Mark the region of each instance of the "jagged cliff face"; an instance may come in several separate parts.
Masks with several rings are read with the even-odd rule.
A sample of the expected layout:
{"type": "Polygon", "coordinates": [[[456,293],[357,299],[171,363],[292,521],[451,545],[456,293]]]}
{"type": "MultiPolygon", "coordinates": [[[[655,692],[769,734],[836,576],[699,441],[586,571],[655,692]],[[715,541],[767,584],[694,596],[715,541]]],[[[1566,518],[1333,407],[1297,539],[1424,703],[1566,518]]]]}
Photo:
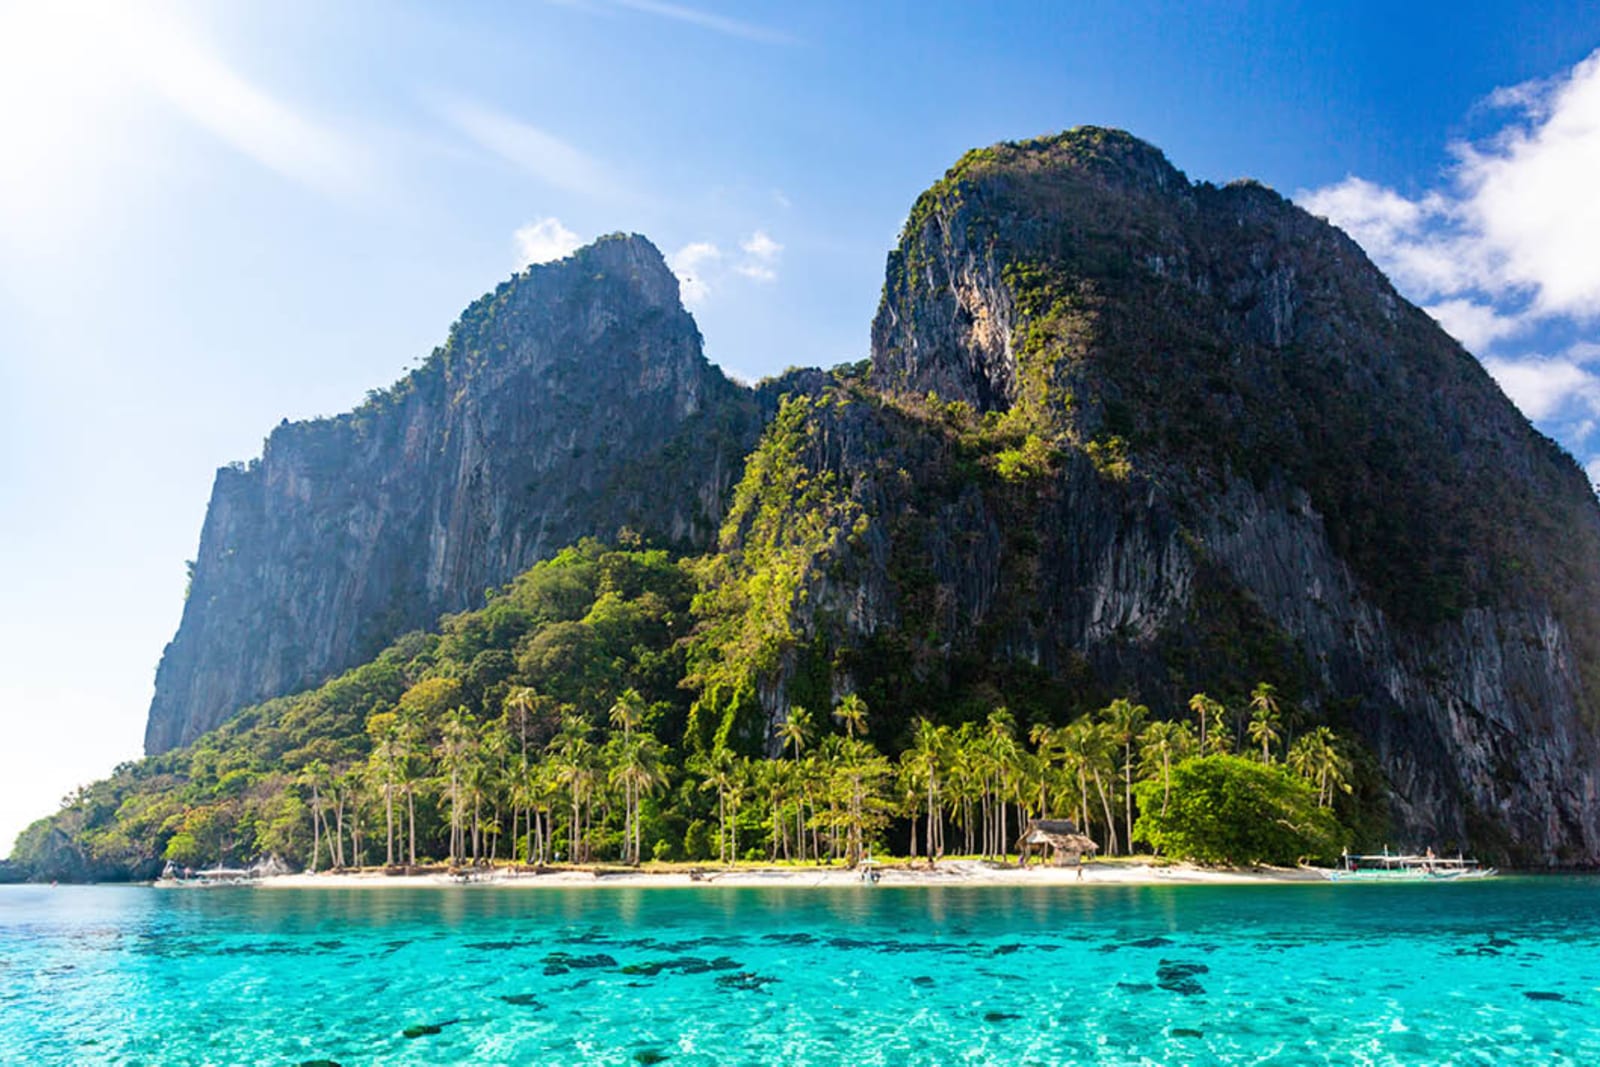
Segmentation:
{"type": "Polygon", "coordinates": [[[755,398],[705,361],[695,323],[680,305],[677,283],[656,249],[641,237],[607,238],[558,263],[530,268],[470,307],[441,349],[418,371],[348,416],[278,426],[257,462],[218,471],[180,628],[161,660],[146,733],[146,751],[155,754],[188,742],[248,703],[303,688],[368,657],[397,635],[482,601],[483,593],[582,536],[614,537],[623,526],[682,547],[705,546],[714,535],[730,479],[756,436],[755,398]]]}
{"type": "MultiPolygon", "coordinates": [[[[1151,147],[1115,131],[1089,130],[971,153],[917,203],[890,265],[874,333],[870,387],[843,382],[815,409],[808,463],[832,471],[869,516],[868,534],[832,548],[800,610],[806,632],[857,685],[888,695],[973,688],[976,702],[1002,662],[1046,702],[1129,692],[1172,716],[1195,690],[1240,696],[1256,678],[1276,679],[1319,718],[1362,737],[1391,791],[1396,830],[1411,841],[1456,841],[1523,862],[1600,862],[1600,508],[1578,466],[1529,426],[1473,358],[1395,291],[1346,236],[1259,185],[1195,186],[1151,147]]],[[[781,684],[766,703],[774,720],[784,713],[781,684]]]]}
{"type": "Polygon", "coordinates": [[[639,238],[606,240],[557,265],[532,269],[473,306],[427,366],[350,416],[278,428],[257,463],[219,472],[182,626],[161,663],[146,743],[152,753],[190,740],[243,705],[317,682],[584,535],[612,536],[624,525],[686,548],[719,548],[706,573],[727,578],[726,625],[761,677],[705,704],[704,732],[772,751],[791,702],[819,708],[851,690],[867,696],[875,738],[895,749],[919,713],[979,719],[1003,701],[1026,720],[1060,721],[1128,694],[1175,718],[1196,690],[1234,703],[1264,678],[1312,716],[1364,741],[1402,841],[1460,845],[1516,862],[1600,864],[1600,507],[1579,467],[1524,420],[1473,358],[1402,298],[1344,235],[1257,184],[1194,185],[1155,149],[1117,131],[1085,130],[971,153],[917,201],[888,267],[869,371],[794,372],[752,394],[709,368],[660,254],[639,238]],[[791,407],[775,420],[720,534],[731,478],[786,394],[791,407]]]}

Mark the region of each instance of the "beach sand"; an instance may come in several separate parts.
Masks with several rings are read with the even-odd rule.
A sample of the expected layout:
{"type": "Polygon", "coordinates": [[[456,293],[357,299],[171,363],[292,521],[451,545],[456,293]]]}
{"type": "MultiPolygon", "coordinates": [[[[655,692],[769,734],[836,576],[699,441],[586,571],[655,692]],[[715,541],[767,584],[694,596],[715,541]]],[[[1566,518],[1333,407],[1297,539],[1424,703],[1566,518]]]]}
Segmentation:
{"type": "MultiPolygon", "coordinates": [[[[254,884],[271,889],[317,888],[486,887],[513,889],[782,887],[813,888],[860,886],[862,872],[841,867],[752,867],[720,868],[708,866],[698,869],[698,878],[686,869],[632,871],[624,868],[547,868],[543,873],[517,872],[505,867],[476,873],[467,883],[444,873],[389,875],[380,870],[283,875],[264,879],[254,884]]],[[[1287,868],[1215,869],[1184,864],[1088,863],[1080,871],[1075,867],[1034,866],[1028,868],[971,860],[950,860],[933,867],[886,864],[876,867],[879,887],[959,886],[978,885],[1079,886],[1093,885],[1254,884],[1321,881],[1315,871],[1287,868]]]]}

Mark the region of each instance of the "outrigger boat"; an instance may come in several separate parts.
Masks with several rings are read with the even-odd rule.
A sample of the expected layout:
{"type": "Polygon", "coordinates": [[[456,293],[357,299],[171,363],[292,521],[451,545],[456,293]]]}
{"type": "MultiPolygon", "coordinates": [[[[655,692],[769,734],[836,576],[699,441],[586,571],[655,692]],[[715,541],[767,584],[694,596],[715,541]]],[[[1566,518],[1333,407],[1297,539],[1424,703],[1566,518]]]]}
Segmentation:
{"type": "Polygon", "coordinates": [[[1343,854],[1335,869],[1316,869],[1330,881],[1412,881],[1441,880],[1448,881],[1483,878],[1498,874],[1497,869],[1481,867],[1477,860],[1462,857],[1446,858],[1436,856],[1430,848],[1425,854],[1391,854],[1386,850],[1381,854],[1343,854]]]}

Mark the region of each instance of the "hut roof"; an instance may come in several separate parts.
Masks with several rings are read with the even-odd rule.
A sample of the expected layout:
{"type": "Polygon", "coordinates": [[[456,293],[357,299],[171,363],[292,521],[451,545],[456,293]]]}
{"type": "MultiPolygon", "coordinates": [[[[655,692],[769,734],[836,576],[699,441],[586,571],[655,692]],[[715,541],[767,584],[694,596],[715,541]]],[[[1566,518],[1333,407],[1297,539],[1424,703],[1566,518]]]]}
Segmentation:
{"type": "Polygon", "coordinates": [[[1057,851],[1072,853],[1085,853],[1098,852],[1099,846],[1091,839],[1077,832],[1076,824],[1070,820],[1048,820],[1036,819],[1030,821],[1024,829],[1020,841],[1024,844],[1048,844],[1057,851]]]}

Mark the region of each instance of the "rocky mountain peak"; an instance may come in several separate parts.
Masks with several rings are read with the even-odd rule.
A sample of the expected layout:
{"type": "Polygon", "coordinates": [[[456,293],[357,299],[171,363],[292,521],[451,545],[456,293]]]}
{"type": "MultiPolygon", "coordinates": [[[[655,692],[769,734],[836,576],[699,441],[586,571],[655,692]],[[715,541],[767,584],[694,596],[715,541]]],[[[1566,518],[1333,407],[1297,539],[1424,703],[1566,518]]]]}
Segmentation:
{"type": "Polygon", "coordinates": [[[723,496],[759,426],[756,399],[705,361],[696,324],[679,302],[678,283],[658,249],[642,236],[617,234],[600,239],[559,261],[531,266],[472,303],[451,328],[448,339],[420,367],[355,410],[336,417],[278,425],[259,459],[219,470],[180,627],[159,665],[145,745],[151,754],[188,742],[247,704],[309,686],[371,655],[405,630],[432,626],[443,612],[463,610],[537,561],[584,536],[614,537],[625,526],[660,543],[686,547],[709,544],[720,520],[723,496]]]}

